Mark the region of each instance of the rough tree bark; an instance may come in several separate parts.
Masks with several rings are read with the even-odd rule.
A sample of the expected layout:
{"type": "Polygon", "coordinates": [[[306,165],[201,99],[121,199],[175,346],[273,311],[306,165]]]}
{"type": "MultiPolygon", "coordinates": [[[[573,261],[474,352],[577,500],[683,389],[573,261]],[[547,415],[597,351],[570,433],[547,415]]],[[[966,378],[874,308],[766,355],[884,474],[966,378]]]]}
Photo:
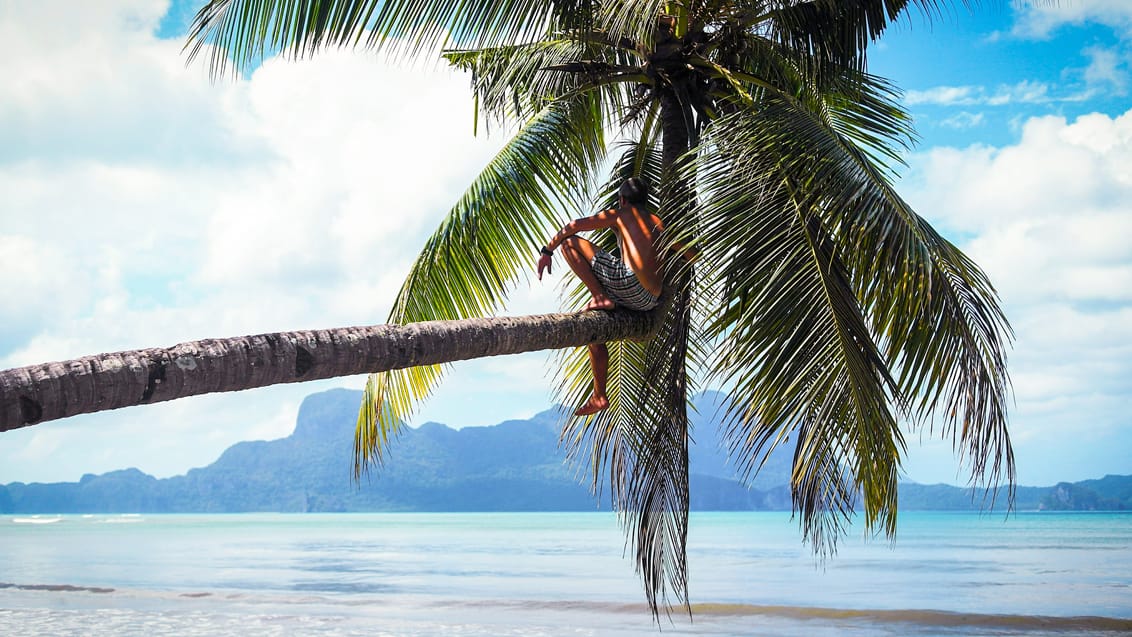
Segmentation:
{"type": "Polygon", "coordinates": [[[208,393],[237,391],[276,384],[299,382],[492,356],[586,345],[592,343],[645,337],[654,332],[661,318],[662,309],[647,313],[624,311],[534,315],[288,332],[187,342],[169,347],[117,352],[0,371],[0,432],[79,414],[153,403],[208,393]]]}

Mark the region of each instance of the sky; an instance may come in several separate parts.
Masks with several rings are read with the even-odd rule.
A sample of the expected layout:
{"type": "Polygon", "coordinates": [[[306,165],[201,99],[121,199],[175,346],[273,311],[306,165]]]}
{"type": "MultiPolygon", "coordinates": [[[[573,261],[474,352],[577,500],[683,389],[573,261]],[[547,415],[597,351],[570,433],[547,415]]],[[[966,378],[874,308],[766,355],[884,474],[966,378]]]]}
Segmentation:
{"type": "MultiPolygon", "coordinates": [[[[203,338],[382,323],[416,250],[505,139],[501,134],[474,134],[469,79],[434,64],[396,65],[367,51],[329,51],[303,61],[269,59],[245,77],[210,81],[205,62],[186,63],[183,35],[199,1],[105,0],[98,2],[0,0],[0,369],[106,352],[168,345],[203,338]]],[[[1125,0],[1062,0],[1056,4],[1021,1],[955,9],[931,20],[906,17],[870,50],[870,69],[899,86],[920,138],[908,152],[896,187],[918,212],[980,263],[996,286],[1017,337],[1009,359],[1015,399],[1010,421],[1020,484],[1038,486],[1132,472],[1132,2],[1125,0]]],[[[130,467],[164,478],[210,463],[234,442],[288,436],[304,396],[335,387],[362,388],[361,376],[205,396],[66,419],[0,434],[0,482],[53,482],[130,467]]],[[[553,374],[546,352],[458,363],[412,424],[435,420],[458,428],[528,417],[551,406],[553,374]]],[[[904,468],[907,480],[964,484],[968,477],[946,440],[913,434],[904,468]]],[[[505,314],[539,313],[560,310],[561,269],[548,279],[520,281],[505,314]]]]}

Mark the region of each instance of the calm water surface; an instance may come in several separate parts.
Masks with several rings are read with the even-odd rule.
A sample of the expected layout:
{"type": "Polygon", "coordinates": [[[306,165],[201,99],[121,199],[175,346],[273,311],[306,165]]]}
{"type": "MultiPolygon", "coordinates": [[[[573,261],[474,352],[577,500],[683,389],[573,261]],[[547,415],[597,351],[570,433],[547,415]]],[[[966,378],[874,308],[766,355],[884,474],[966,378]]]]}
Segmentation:
{"type": "Polygon", "coordinates": [[[655,623],[642,602],[644,597],[615,517],[600,513],[509,514],[283,514],[0,517],[0,635],[841,635],[1132,635],[1132,514],[903,514],[896,544],[849,535],[834,558],[820,565],[800,541],[797,525],[782,513],[694,513],[688,538],[693,617],[678,612],[655,623]]]}

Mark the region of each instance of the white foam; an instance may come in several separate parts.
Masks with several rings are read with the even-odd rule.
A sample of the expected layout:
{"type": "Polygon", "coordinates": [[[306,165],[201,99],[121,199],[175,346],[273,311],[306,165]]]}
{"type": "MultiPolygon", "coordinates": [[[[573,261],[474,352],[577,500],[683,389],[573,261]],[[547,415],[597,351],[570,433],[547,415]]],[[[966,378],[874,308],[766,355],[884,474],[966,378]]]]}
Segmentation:
{"type": "Polygon", "coordinates": [[[62,521],[62,517],[53,517],[45,518],[37,515],[29,517],[17,517],[12,519],[12,522],[16,524],[53,524],[62,521]]]}

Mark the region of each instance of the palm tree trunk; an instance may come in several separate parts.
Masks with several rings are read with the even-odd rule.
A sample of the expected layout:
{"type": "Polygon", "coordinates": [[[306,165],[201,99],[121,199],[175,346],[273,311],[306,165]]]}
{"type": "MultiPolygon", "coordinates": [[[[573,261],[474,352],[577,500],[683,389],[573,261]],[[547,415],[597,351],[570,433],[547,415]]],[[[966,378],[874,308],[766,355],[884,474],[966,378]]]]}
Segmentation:
{"type": "Polygon", "coordinates": [[[473,319],[290,332],[188,342],[169,347],[118,352],[0,371],[0,432],[79,414],[159,402],[208,393],[237,391],[276,384],[307,381],[492,356],[587,345],[591,343],[647,337],[659,324],[660,312],[594,312],[473,319]]]}
{"type": "Polygon", "coordinates": [[[676,168],[678,159],[690,148],[690,133],[683,106],[674,90],[666,87],[660,91],[659,100],[661,107],[662,159],[663,170],[670,171],[676,168]]]}

